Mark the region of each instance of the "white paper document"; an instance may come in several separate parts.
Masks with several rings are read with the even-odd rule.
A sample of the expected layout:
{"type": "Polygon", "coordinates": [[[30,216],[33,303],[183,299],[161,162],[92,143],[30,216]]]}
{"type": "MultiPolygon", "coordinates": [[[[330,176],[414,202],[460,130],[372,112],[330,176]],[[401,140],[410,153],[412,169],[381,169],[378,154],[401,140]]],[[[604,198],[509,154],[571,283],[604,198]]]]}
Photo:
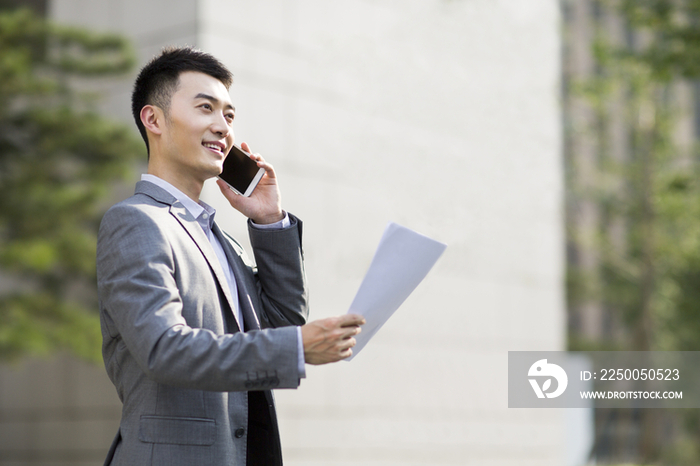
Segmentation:
{"type": "Polygon", "coordinates": [[[412,292],[425,277],[445,250],[446,245],[394,223],[390,223],[385,230],[368,270],[361,284],[348,312],[363,315],[366,320],[361,333],[355,337],[357,343],[349,360],[355,357],[412,292]]]}

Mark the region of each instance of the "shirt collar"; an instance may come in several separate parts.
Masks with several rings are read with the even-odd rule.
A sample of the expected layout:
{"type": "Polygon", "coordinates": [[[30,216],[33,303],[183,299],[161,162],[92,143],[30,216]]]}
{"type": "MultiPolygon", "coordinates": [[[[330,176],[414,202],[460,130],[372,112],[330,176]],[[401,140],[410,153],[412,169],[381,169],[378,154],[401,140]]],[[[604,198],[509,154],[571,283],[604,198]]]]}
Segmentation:
{"type": "Polygon", "coordinates": [[[148,174],[141,174],[141,180],[152,183],[165,190],[183,204],[188,211],[197,221],[205,232],[211,230],[213,223],[216,210],[201,200],[198,204],[188,196],[168,182],[154,175],[148,174]]]}

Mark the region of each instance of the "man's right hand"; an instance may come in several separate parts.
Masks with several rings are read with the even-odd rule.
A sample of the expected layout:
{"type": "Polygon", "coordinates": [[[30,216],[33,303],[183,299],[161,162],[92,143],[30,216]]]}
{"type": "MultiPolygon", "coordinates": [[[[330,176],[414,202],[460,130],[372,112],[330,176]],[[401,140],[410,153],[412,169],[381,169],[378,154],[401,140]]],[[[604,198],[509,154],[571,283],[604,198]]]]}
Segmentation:
{"type": "Polygon", "coordinates": [[[305,361],[309,364],[317,365],[335,362],[350,357],[352,353],[352,348],[356,343],[354,336],[360,333],[361,327],[365,322],[364,317],[356,314],[347,314],[340,316],[313,321],[301,327],[305,361]]]}

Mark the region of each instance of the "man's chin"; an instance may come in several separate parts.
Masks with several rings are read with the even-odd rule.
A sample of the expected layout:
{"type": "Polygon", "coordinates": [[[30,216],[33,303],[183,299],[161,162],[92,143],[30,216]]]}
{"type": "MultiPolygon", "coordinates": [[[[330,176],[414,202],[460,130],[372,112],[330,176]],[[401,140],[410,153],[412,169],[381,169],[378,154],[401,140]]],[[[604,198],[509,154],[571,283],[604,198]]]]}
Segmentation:
{"type": "Polygon", "coordinates": [[[219,162],[215,162],[211,168],[210,175],[210,177],[215,177],[220,175],[223,171],[223,160],[219,162]]]}
{"type": "Polygon", "coordinates": [[[216,178],[217,177],[221,174],[223,170],[223,166],[213,166],[208,169],[203,171],[201,174],[203,178],[205,181],[216,178]]]}

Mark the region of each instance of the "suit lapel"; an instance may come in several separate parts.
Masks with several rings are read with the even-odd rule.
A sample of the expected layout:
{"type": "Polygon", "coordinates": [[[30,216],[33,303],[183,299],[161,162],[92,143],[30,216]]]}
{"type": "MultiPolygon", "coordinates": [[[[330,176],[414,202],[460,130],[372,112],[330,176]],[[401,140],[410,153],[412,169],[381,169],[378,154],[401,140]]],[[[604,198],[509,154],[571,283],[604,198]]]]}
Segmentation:
{"type": "Polygon", "coordinates": [[[239,304],[243,317],[246,330],[256,330],[261,328],[259,320],[255,311],[251,294],[256,291],[254,280],[250,276],[243,261],[239,255],[234,249],[229,241],[214,221],[212,230],[222,246],[232,268],[237,286],[239,304]]]}
{"type": "Polygon", "coordinates": [[[229,313],[235,308],[231,294],[230,289],[221,265],[208,238],[200,226],[185,207],[177,201],[170,207],[170,212],[178,221],[187,232],[195,243],[209,264],[229,305],[229,313]]]}
{"type": "MultiPolygon", "coordinates": [[[[141,181],[137,183],[136,192],[145,194],[160,202],[170,205],[170,214],[178,221],[194,242],[202,254],[209,265],[229,305],[230,312],[235,309],[229,287],[222,268],[210,242],[206,235],[200,226],[184,205],[166,191],[153,184],[148,182],[141,181]]],[[[234,317],[233,322],[237,321],[234,317]]]]}

